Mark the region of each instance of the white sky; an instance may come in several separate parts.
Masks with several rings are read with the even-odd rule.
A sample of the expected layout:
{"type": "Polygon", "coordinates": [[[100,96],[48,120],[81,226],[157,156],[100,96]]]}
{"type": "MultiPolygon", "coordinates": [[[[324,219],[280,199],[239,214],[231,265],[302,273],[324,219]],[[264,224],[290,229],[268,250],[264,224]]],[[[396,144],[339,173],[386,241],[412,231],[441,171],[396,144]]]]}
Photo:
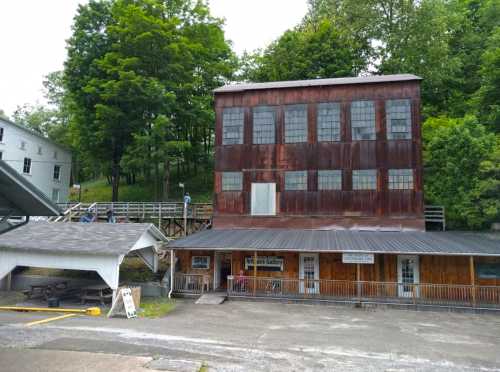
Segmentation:
{"type": "MultiPolygon", "coordinates": [[[[11,115],[17,106],[26,103],[45,103],[41,92],[43,77],[50,72],[62,69],[66,57],[65,40],[71,36],[71,26],[78,4],[87,2],[84,0],[0,0],[0,109],[11,115]]],[[[213,15],[226,19],[226,38],[232,40],[234,49],[239,55],[245,50],[249,51],[265,47],[287,29],[291,28],[298,24],[307,11],[307,0],[210,0],[210,5],[213,15]]]]}

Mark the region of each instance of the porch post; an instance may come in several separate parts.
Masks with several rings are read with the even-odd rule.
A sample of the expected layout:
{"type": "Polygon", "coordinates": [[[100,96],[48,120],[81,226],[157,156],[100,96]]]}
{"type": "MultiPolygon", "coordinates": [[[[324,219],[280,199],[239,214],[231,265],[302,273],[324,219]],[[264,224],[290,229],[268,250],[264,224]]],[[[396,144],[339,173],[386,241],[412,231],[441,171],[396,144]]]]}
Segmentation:
{"type": "Polygon", "coordinates": [[[475,273],[474,260],[474,256],[470,256],[470,261],[469,259],[470,267],[470,279],[471,289],[472,293],[471,294],[472,306],[475,307],[476,305],[476,298],[475,279],[475,273]]]}
{"type": "Polygon", "coordinates": [[[168,298],[171,298],[173,292],[174,286],[174,257],[175,251],[172,249],[170,252],[170,289],[168,294],[168,298]]]}
{"type": "Polygon", "coordinates": [[[360,263],[356,264],[356,272],[357,290],[357,297],[360,298],[361,296],[361,286],[360,279],[361,281],[361,276],[360,263]]]}
{"type": "Polygon", "coordinates": [[[254,283],[253,287],[253,291],[254,297],[256,294],[257,276],[257,251],[254,252],[253,269],[254,283]]]}

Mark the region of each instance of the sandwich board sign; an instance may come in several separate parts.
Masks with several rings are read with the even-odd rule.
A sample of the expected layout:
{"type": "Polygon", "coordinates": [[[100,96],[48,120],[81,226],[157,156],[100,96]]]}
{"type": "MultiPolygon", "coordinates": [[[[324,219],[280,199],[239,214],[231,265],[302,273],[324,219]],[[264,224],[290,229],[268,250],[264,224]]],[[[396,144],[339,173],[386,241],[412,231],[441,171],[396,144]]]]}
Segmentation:
{"type": "Polygon", "coordinates": [[[374,264],[374,254],[368,253],[343,253],[342,256],[342,262],[344,263],[365,264],[374,264]]]}
{"type": "Polygon", "coordinates": [[[121,294],[123,301],[124,306],[127,317],[128,318],[133,318],[137,317],[136,309],[134,303],[132,295],[131,290],[130,288],[125,288],[121,289],[121,294]]]}

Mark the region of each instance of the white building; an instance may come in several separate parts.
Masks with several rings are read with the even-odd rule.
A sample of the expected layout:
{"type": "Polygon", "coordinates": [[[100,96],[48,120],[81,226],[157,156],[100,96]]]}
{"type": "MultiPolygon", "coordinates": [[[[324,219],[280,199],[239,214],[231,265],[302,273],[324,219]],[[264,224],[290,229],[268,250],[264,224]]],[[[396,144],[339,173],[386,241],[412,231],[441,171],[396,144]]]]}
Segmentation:
{"type": "Polygon", "coordinates": [[[55,202],[67,202],[69,195],[70,178],[71,168],[71,155],[70,151],[46,138],[42,135],[25,127],[4,119],[0,117],[0,159],[3,160],[25,177],[35,186],[55,202]]]}

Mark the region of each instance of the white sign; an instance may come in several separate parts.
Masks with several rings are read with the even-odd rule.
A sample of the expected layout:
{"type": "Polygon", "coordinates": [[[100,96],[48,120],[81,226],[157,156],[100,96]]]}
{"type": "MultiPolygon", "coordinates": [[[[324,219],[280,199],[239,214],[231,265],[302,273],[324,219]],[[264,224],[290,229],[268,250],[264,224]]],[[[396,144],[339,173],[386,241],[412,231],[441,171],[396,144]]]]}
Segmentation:
{"type": "Polygon", "coordinates": [[[73,188],[76,189],[80,189],[81,187],[81,185],[79,184],[73,184],[73,188]]]}
{"type": "Polygon", "coordinates": [[[180,188],[184,188],[185,187],[184,183],[179,183],[179,186],[180,188]]]}
{"type": "Polygon", "coordinates": [[[132,298],[131,289],[129,288],[123,288],[122,290],[121,288],[121,293],[126,313],[128,319],[129,318],[133,318],[137,317],[135,305],[132,298]]]}
{"type": "Polygon", "coordinates": [[[364,253],[343,253],[342,256],[342,262],[345,263],[366,264],[374,264],[374,254],[364,253]]]}

